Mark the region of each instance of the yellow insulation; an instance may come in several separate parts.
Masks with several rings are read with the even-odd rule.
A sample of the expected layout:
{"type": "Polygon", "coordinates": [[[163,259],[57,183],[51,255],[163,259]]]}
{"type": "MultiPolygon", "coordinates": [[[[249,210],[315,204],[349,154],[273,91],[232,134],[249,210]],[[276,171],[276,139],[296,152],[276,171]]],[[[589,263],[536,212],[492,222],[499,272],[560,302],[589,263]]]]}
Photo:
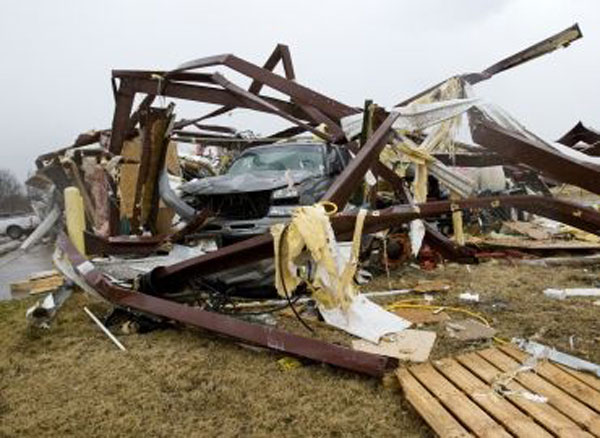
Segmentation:
{"type": "Polygon", "coordinates": [[[317,204],[312,206],[300,207],[294,211],[291,222],[287,225],[278,224],[270,228],[274,239],[275,266],[276,268],[275,285],[279,295],[286,296],[286,290],[289,295],[301,282],[306,281],[316,301],[327,308],[341,307],[346,308],[356,294],[353,279],[357,267],[360,242],[366,211],[361,211],[358,216],[352,246],[350,260],[343,264],[328,215],[323,205],[317,204]],[[310,257],[315,264],[314,277],[310,282],[299,273],[304,257],[310,257]]]}

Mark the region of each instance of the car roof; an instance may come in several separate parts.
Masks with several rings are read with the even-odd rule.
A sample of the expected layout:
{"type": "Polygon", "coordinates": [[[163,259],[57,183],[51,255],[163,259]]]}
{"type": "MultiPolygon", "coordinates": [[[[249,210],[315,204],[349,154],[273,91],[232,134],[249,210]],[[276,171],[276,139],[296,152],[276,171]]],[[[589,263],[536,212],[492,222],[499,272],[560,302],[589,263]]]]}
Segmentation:
{"type": "Polygon", "coordinates": [[[326,143],[317,141],[310,141],[305,140],[301,141],[290,141],[280,142],[269,144],[261,145],[248,148],[243,151],[242,154],[248,151],[256,150],[265,149],[276,147],[280,147],[301,146],[305,146],[322,147],[326,146],[326,143]]]}

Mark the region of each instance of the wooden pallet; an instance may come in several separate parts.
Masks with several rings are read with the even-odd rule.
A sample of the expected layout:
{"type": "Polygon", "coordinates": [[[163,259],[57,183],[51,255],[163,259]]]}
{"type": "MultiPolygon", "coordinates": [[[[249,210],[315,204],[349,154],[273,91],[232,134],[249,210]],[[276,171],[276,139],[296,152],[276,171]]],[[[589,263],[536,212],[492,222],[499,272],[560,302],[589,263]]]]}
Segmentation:
{"type": "Polygon", "coordinates": [[[397,374],[406,397],[415,409],[440,437],[574,437],[600,437],[600,378],[545,361],[539,361],[533,370],[514,373],[530,356],[514,347],[509,345],[463,354],[457,357],[440,360],[399,369],[397,374]],[[546,402],[533,401],[525,393],[546,397],[546,402]],[[506,392],[502,396],[497,389],[500,381],[504,382],[503,388],[506,392]]]}

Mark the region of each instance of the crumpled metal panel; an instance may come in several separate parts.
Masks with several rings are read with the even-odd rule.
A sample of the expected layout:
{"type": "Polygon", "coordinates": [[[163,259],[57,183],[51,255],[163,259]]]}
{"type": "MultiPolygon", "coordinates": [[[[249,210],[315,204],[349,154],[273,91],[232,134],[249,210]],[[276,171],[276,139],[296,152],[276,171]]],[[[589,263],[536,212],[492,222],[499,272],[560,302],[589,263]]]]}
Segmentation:
{"type": "Polygon", "coordinates": [[[116,305],[180,322],[208,330],[240,340],[264,346],[274,350],[296,355],[372,376],[381,377],[386,371],[390,371],[398,365],[398,361],[392,358],[353,350],[349,348],[310,338],[306,338],[271,327],[251,323],[222,314],[206,311],[199,308],[177,303],[120,287],[113,284],[87,260],[78,252],[65,234],[61,233],[56,244],[66,253],[75,271],[85,279],[86,283],[104,298],[116,305]]]}

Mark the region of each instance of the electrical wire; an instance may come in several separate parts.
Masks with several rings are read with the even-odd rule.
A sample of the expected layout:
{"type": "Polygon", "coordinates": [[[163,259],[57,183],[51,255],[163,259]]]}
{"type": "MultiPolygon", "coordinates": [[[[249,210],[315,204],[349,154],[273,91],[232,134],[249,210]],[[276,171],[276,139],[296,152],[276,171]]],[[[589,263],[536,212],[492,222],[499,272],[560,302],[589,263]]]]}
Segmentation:
{"type": "Polygon", "coordinates": [[[287,289],[283,275],[283,259],[282,255],[284,238],[287,232],[289,225],[285,225],[281,234],[279,242],[279,246],[278,250],[279,256],[278,258],[279,270],[281,277],[281,282],[284,293],[289,305],[293,312],[296,317],[303,326],[312,333],[314,333],[314,331],[299,314],[291,300],[290,295],[287,289]]]}
{"type": "MultiPolygon", "coordinates": [[[[290,307],[290,303],[288,302],[284,304],[274,308],[265,310],[263,311],[251,311],[247,312],[243,311],[233,312],[222,312],[227,314],[244,315],[257,315],[273,313],[279,311],[283,310],[289,307],[290,307]]],[[[301,296],[297,295],[292,301],[292,303],[295,304],[301,296]]],[[[235,302],[233,305],[235,311],[235,302]]]]}
{"type": "Polygon", "coordinates": [[[482,322],[482,323],[488,327],[491,327],[490,323],[482,316],[477,313],[464,308],[457,307],[436,305],[414,304],[398,302],[385,306],[389,310],[393,310],[397,308],[411,308],[433,310],[439,310],[441,309],[466,314],[475,318],[482,322]]]}
{"type": "MultiPolygon", "coordinates": [[[[214,302],[207,302],[211,310],[220,313],[231,315],[256,315],[267,314],[283,310],[291,306],[289,301],[283,305],[278,306],[273,308],[259,311],[238,311],[235,302],[230,295],[225,292],[218,289],[205,281],[201,278],[197,278],[193,281],[197,282],[197,286],[209,292],[211,301],[216,301],[214,302]],[[225,306],[229,304],[233,307],[231,311],[225,310],[225,306]]],[[[299,295],[290,300],[292,304],[295,304],[301,296],[299,295]]]]}

